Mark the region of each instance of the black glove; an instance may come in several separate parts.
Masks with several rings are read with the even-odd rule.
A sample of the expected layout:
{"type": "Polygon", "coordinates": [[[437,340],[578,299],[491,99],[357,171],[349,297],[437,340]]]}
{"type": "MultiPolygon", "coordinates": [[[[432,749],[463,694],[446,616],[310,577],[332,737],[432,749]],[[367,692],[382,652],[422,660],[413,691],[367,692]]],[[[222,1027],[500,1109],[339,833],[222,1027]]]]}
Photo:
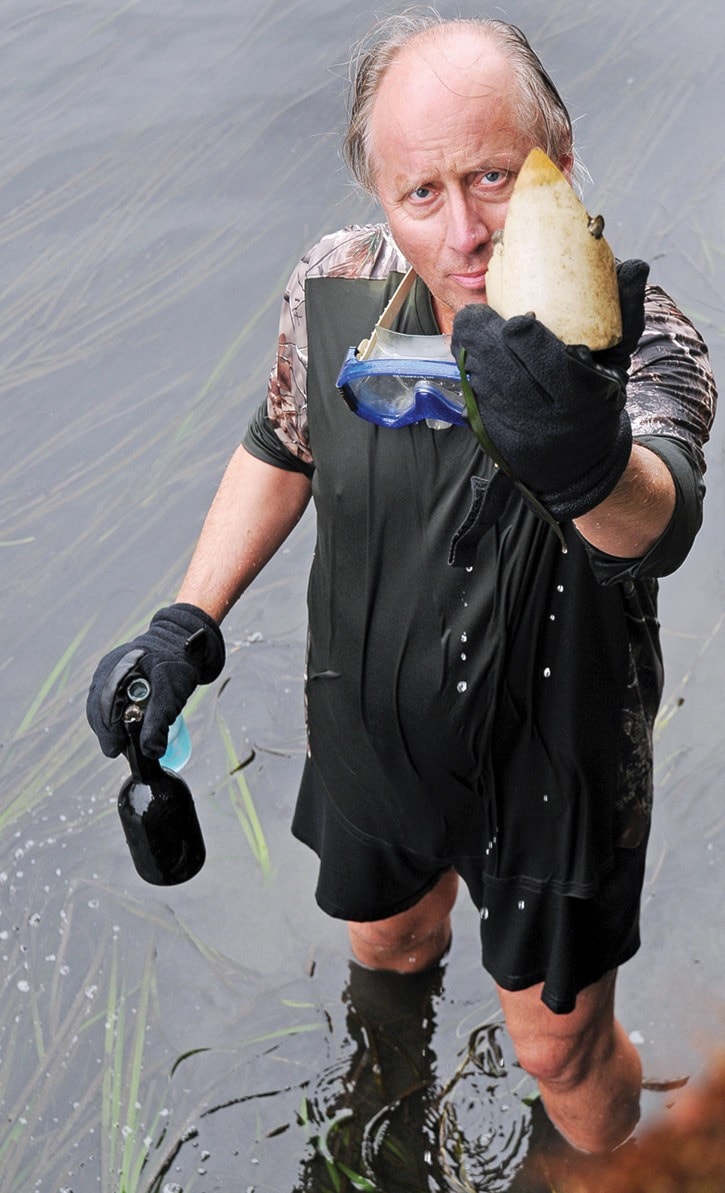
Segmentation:
{"type": "Polygon", "coordinates": [[[503,321],[489,306],[476,304],[465,307],[455,317],[451,349],[457,361],[465,348],[465,365],[485,429],[498,452],[516,478],[532,491],[559,522],[568,521],[592,509],[611,493],[628,463],[632,441],[631,426],[625,408],[627,367],[644,326],[644,289],[649,267],[644,262],[628,261],[617,268],[624,333],[620,344],[597,354],[582,346],[566,346],[530,314],[503,321]]]}
{"type": "Polygon", "coordinates": [[[176,604],[159,610],[152,619],[148,631],[105,655],[95,670],[88,695],[86,711],[89,724],[98,737],[103,754],[114,758],[127,747],[122,715],[127,704],[126,689],[131,678],[141,676],[147,679],[152,690],[145,710],[140,740],[141,751],[147,758],[160,758],[165,752],[169,729],[198,684],[211,683],[220,673],[225,663],[225,649],[222,634],[216,622],[202,610],[191,604],[176,604]]]}

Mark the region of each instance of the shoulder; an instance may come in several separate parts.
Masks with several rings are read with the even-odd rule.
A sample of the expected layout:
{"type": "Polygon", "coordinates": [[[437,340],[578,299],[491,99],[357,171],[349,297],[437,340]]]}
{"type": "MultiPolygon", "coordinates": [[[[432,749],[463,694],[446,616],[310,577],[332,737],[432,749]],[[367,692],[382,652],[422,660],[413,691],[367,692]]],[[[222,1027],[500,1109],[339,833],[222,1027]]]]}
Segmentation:
{"type": "Polygon", "coordinates": [[[638,349],[638,353],[646,352],[653,343],[669,341],[694,349],[699,354],[706,354],[707,350],[702,337],[691,321],[678,306],[674,299],[660,287],[656,285],[648,285],[645,294],[645,330],[638,349]]]}
{"type": "Polygon", "coordinates": [[[299,280],[305,280],[309,277],[382,278],[392,271],[406,268],[405,260],[393,240],[387,225],[382,224],[353,225],[325,235],[310,248],[301,258],[296,271],[299,280]]]}
{"type": "Polygon", "coordinates": [[[658,286],[648,286],[645,297],[645,328],[632,360],[628,388],[628,406],[635,435],[665,435],[684,442],[689,448],[701,472],[705,470],[704,447],[708,439],[716,408],[717,392],[706,346],[701,335],[671,297],[658,286]]]}

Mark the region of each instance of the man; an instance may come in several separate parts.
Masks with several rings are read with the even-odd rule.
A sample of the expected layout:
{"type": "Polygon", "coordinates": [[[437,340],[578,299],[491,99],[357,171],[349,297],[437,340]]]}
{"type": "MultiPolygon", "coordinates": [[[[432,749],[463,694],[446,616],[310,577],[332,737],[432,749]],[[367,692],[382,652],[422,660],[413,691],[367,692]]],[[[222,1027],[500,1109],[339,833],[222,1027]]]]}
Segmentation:
{"type": "Polygon", "coordinates": [[[662,687],[656,618],[656,578],[680,566],[700,525],[704,444],[714,409],[714,388],[701,339],[663,292],[650,287],[642,336],[645,266],[629,262],[619,269],[625,333],[621,347],[601,354],[569,352],[532,317],[503,322],[486,305],[486,269],[519,169],[532,146],[543,147],[567,175],[573,168],[571,124],[556,89],[519,31],[496,20],[442,22],[402,17],[387,23],[358,63],[346,150],[354,171],[380,200],[388,225],[346,230],[324,239],[302,260],[285,293],[278,352],[267,398],[225,473],[175,604],[156,615],[148,632],[100,662],[89,696],[89,718],[109,756],[123,748],[117,713],[125,675],[139,667],[153,683],[142,747],[160,756],[168,728],[195,685],[216,678],[225,657],[218,624],[295,525],[313,494],[317,515],[317,543],[309,590],[308,722],[310,748],[292,830],[321,856],[318,904],[348,922],[354,956],[365,967],[411,974],[436,965],[450,944],[450,912],[462,876],[480,913],[483,963],[494,978],[520,1063],[536,1078],[549,1116],[565,1138],[580,1150],[607,1151],[627,1138],[637,1121],[641,1070],[636,1052],[613,1015],[616,970],[639,948],[638,911],[651,799],[651,727],[662,687]],[[394,326],[413,336],[453,332],[454,350],[465,348],[470,379],[489,435],[520,478],[561,522],[566,554],[554,530],[500,479],[468,427],[417,422],[391,429],[354,417],[335,387],[346,349],[368,336],[408,265],[418,276],[394,326]]]}

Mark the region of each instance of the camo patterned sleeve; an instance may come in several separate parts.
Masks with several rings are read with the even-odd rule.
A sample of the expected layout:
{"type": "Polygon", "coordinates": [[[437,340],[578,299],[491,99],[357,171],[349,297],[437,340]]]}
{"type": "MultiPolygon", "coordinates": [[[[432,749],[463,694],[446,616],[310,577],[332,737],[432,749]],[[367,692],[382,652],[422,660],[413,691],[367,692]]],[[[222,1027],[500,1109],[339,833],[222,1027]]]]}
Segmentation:
{"type": "Polygon", "coordinates": [[[646,326],[633,360],[627,390],[627,406],[635,437],[663,436],[684,442],[702,475],[705,471],[704,446],[708,439],[716,404],[716,389],[705,344],[696,329],[659,287],[650,286],[646,295],[646,326]]]}
{"type": "Polygon", "coordinates": [[[687,556],[701,525],[704,488],[702,477],[705,471],[704,449],[715,413],[717,394],[705,344],[697,331],[666,294],[657,287],[648,287],[645,302],[645,329],[633,358],[627,388],[627,408],[636,440],[661,457],[670,470],[675,488],[675,508],[672,519],[662,536],[644,556],[629,560],[607,556],[585,541],[585,547],[597,579],[604,585],[639,579],[651,579],[669,575],[678,568],[687,556]]]}
{"type": "Polygon", "coordinates": [[[307,337],[305,299],[305,283],[308,277],[385,278],[390,271],[407,268],[385,225],[369,225],[361,227],[350,227],[325,237],[302,258],[295,270],[284,293],[275,363],[270,376],[267,399],[267,422],[287,452],[305,465],[313,465],[308,439],[306,386],[307,366],[307,337]]]}

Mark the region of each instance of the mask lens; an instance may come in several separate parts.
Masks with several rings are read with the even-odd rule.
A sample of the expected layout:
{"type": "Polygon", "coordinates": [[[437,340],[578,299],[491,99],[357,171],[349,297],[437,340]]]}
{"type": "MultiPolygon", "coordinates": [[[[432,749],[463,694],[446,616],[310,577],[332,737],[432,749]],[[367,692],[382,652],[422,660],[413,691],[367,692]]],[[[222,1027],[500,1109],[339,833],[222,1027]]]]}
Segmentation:
{"type": "Polygon", "coordinates": [[[393,421],[412,410],[415,404],[415,382],[409,378],[392,374],[379,374],[364,378],[359,386],[355,387],[358,404],[362,409],[379,415],[393,421]]]}

